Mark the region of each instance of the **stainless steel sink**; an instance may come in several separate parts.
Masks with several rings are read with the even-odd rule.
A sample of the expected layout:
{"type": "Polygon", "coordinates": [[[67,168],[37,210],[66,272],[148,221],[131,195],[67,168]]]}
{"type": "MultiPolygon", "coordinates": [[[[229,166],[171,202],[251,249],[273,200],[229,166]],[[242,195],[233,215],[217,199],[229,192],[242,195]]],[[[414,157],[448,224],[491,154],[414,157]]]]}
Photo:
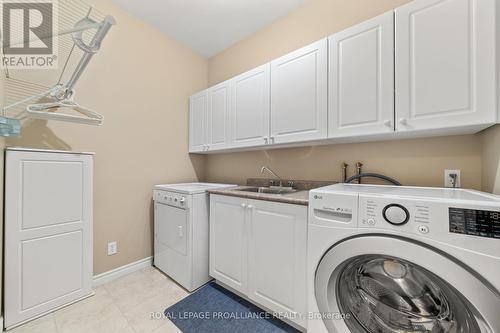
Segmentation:
{"type": "Polygon", "coordinates": [[[248,192],[257,193],[274,194],[281,195],[294,193],[299,191],[289,187],[248,187],[250,188],[238,189],[236,191],[248,192]]]}

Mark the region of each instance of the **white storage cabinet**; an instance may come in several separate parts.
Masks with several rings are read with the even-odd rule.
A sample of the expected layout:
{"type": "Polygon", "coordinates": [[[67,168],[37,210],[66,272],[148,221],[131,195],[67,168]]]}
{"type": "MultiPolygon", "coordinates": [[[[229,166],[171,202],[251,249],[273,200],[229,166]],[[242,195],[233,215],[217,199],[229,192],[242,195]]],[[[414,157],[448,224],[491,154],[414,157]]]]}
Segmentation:
{"type": "Polygon", "coordinates": [[[92,220],[93,200],[93,158],[92,154],[84,154],[16,149],[8,149],[6,153],[5,188],[5,282],[5,327],[10,328],[93,294],[92,288],[93,264],[92,220]]]}

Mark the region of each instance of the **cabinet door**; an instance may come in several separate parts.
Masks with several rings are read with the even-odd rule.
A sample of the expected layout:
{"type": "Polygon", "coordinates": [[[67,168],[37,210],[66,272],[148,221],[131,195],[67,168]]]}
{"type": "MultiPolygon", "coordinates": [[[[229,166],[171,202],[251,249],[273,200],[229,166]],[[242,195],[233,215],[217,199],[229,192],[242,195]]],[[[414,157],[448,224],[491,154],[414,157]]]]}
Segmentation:
{"type": "Polygon", "coordinates": [[[216,150],[226,148],[229,146],[229,123],[230,101],[230,82],[227,81],[208,89],[208,125],[207,123],[208,147],[209,150],[216,150]]]}
{"type": "Polygon", "coordinates": [[[246,229],[246,200],[239,198],[214,195],[210,195],[210,275],[217,280],[242,293],[246,293],[246,287],[247,262],[246,258],[247,252],[246,229]]]}
{"type": "Polygon", "coordinates": [[[206,150],[207,136],[206,130],[207,118],[207,93],[208,92],[204,91],[190,97],[189,138],[189,152],[192,153],[201,152],[206,150]]]}
{"type": "Polygon", "coordinates": [[[235,78],[232,85],[232,95],[233,105],[231,115],[232,141],[232,146],[237,147],[247,147],[263,145],[267,144],[269,139],[270,103],[270,63],[243,74],[235,78]]]}
{"type": "Polygon", "coordinates": [[[329,40],[329,127],[328,136],[332,138],[393,132],[394,128],[394,14],[392,11],[331,36],[329,40]]]}
{"type": "MultiPolygon", "coordinates": [[[[248,200],[250,213],[249,226],[249,287],[248,294],[249,298],[273,311],[288,313],[292,319],[295,315],[306,313],[307,309],[306,298],[306,253],[307,231],[307,206],[302,206],[268,202],[264,201],[248,200]]],[[[305,327],[304,322],[298,316],[294,322],[305,327]]]]}
{"type": "Polygon", "coordinates": [[[271,143],[286,143],[322,139],[327,137],[327,38],[276,60],[271,63],[271,143]]]}
{"type": "Polygon", "coordinates": [[[396,9],[396,97],[397,131],[405,131],[435,129],[494,123],[497,119],[496,115],[495,68],[495,0],[418,0],[396,9]]]}
{"type": "Polygon", "coordinates": [[[5,211],[5,300],[5,324],[8,328],[58,308],[69,304],[92,294],[92,181],[93,168],[91,155],[7,150],[6,156],[5,211]]]}

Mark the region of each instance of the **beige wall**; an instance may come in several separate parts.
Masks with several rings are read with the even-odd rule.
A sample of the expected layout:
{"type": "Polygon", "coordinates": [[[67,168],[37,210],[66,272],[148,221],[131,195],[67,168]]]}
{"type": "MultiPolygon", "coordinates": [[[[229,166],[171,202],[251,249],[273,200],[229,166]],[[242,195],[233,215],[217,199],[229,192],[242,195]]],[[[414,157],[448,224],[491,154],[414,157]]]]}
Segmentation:
{"type": "MultiPolygon", "coordinates": [[[[309,179],[340,180],[340,165],[344,160],[351,165],[350,174],[354,172],[354,164],[358,161],[363,161],[366,171],[383,173],[392,176],[409,185],[443,186],[443,170],[447,168],[457,168],[462,170],[462,186],[480,190],[482,169],[481,140],[478,135],[454,137],[342,145],[333,145],[308,148],[284,149],[261,152],[248,152],[208,156],[206,164],[206,180],[211,181],[222,181],[244,183],[247,177],[258,176],[259,166],[268,165],[285,177],[309,179]],[[236,165],[237,168],[227,167],[236,165]]],[[[404,0],[310,0],[306,4],[285,17],[226,50],[209,60],[209,81],[211,85],[229,78],[343,29],[392,9],[410,1],[404,0]]]]}
{"type": "Polygon", "coordinates": [[[397,179],[406,185],[433,186],[441,186],[443,182],[443,170],[448,168],[461,169],[462,185],[468,188],[481,189],[481,140],[476,136],[454,136],[454,137],[413,140],[334,145],[237,153],[209,156],[207,161],[206,178],[215,182],[244,183],[248,177],[260,177],[260,166],[267,165],[284,178],[316,180],[341,180],[341,163],[346,161],[349,165],[349,175],[354,175],[356,162],[361,161],[364,165],[364,171],[386,174],[397,179]]]}
{"type": "Polygon", "coordinates": [[[484,191],[500,194],[500,124],[485,131],[481,134],[483,154],[482,172],[483,176],[482,181],[482,187],[484,191]]]}
{"type": "Polygon", "coordinates": [[[263,64],[294,50],[368,19],[386,12],[400,5],[410,2],[410,0],[308,0],[305,5],[300,7],[285,17],[277,21],[215,56],[209,60],[209,81],[210,85],[223,81],[235,75],[263,64]]]}
{"type": "Polygon", "coordinates": [[[78,84],[76,98],[81,104],[96,110],[106,116],[103,127],[96,127],[49,121],[26,121],[21,138],[7,141],[10,146],[36,147],[95,152],[94,205],[94,274],[100,273],[152,255],[152,186],[159,183],[193,181],[204,178],[204,157],[188,155],[188,96],[207,87],[207,61],[141,21],[129,15],[108,1],[94,0],[100,11],[114,15],[118,22],[104,42],[102,50],[94,59],[78,84]],[[119,254],[107,257],[107,241],[118,241],[119,254]]]}

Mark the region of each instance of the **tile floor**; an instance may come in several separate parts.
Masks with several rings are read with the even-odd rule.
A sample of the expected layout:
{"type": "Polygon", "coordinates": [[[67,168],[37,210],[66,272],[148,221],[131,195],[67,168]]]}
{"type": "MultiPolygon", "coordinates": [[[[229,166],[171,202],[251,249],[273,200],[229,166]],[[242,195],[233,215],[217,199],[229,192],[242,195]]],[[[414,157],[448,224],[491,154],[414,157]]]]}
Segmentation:
{"type": "Polygon", "coordinates": [[[167,319],[151,319],[151,312],[157,312],[162,313],[166,308],[187,296],[188,292],[183,289],[162,273],[152,267],[131,274],[97,288],[94,296],[33,321],[13,330],[7,332],[12,333],[118,333],[177,333],[181,332],[174,324],[167,319]]]}

